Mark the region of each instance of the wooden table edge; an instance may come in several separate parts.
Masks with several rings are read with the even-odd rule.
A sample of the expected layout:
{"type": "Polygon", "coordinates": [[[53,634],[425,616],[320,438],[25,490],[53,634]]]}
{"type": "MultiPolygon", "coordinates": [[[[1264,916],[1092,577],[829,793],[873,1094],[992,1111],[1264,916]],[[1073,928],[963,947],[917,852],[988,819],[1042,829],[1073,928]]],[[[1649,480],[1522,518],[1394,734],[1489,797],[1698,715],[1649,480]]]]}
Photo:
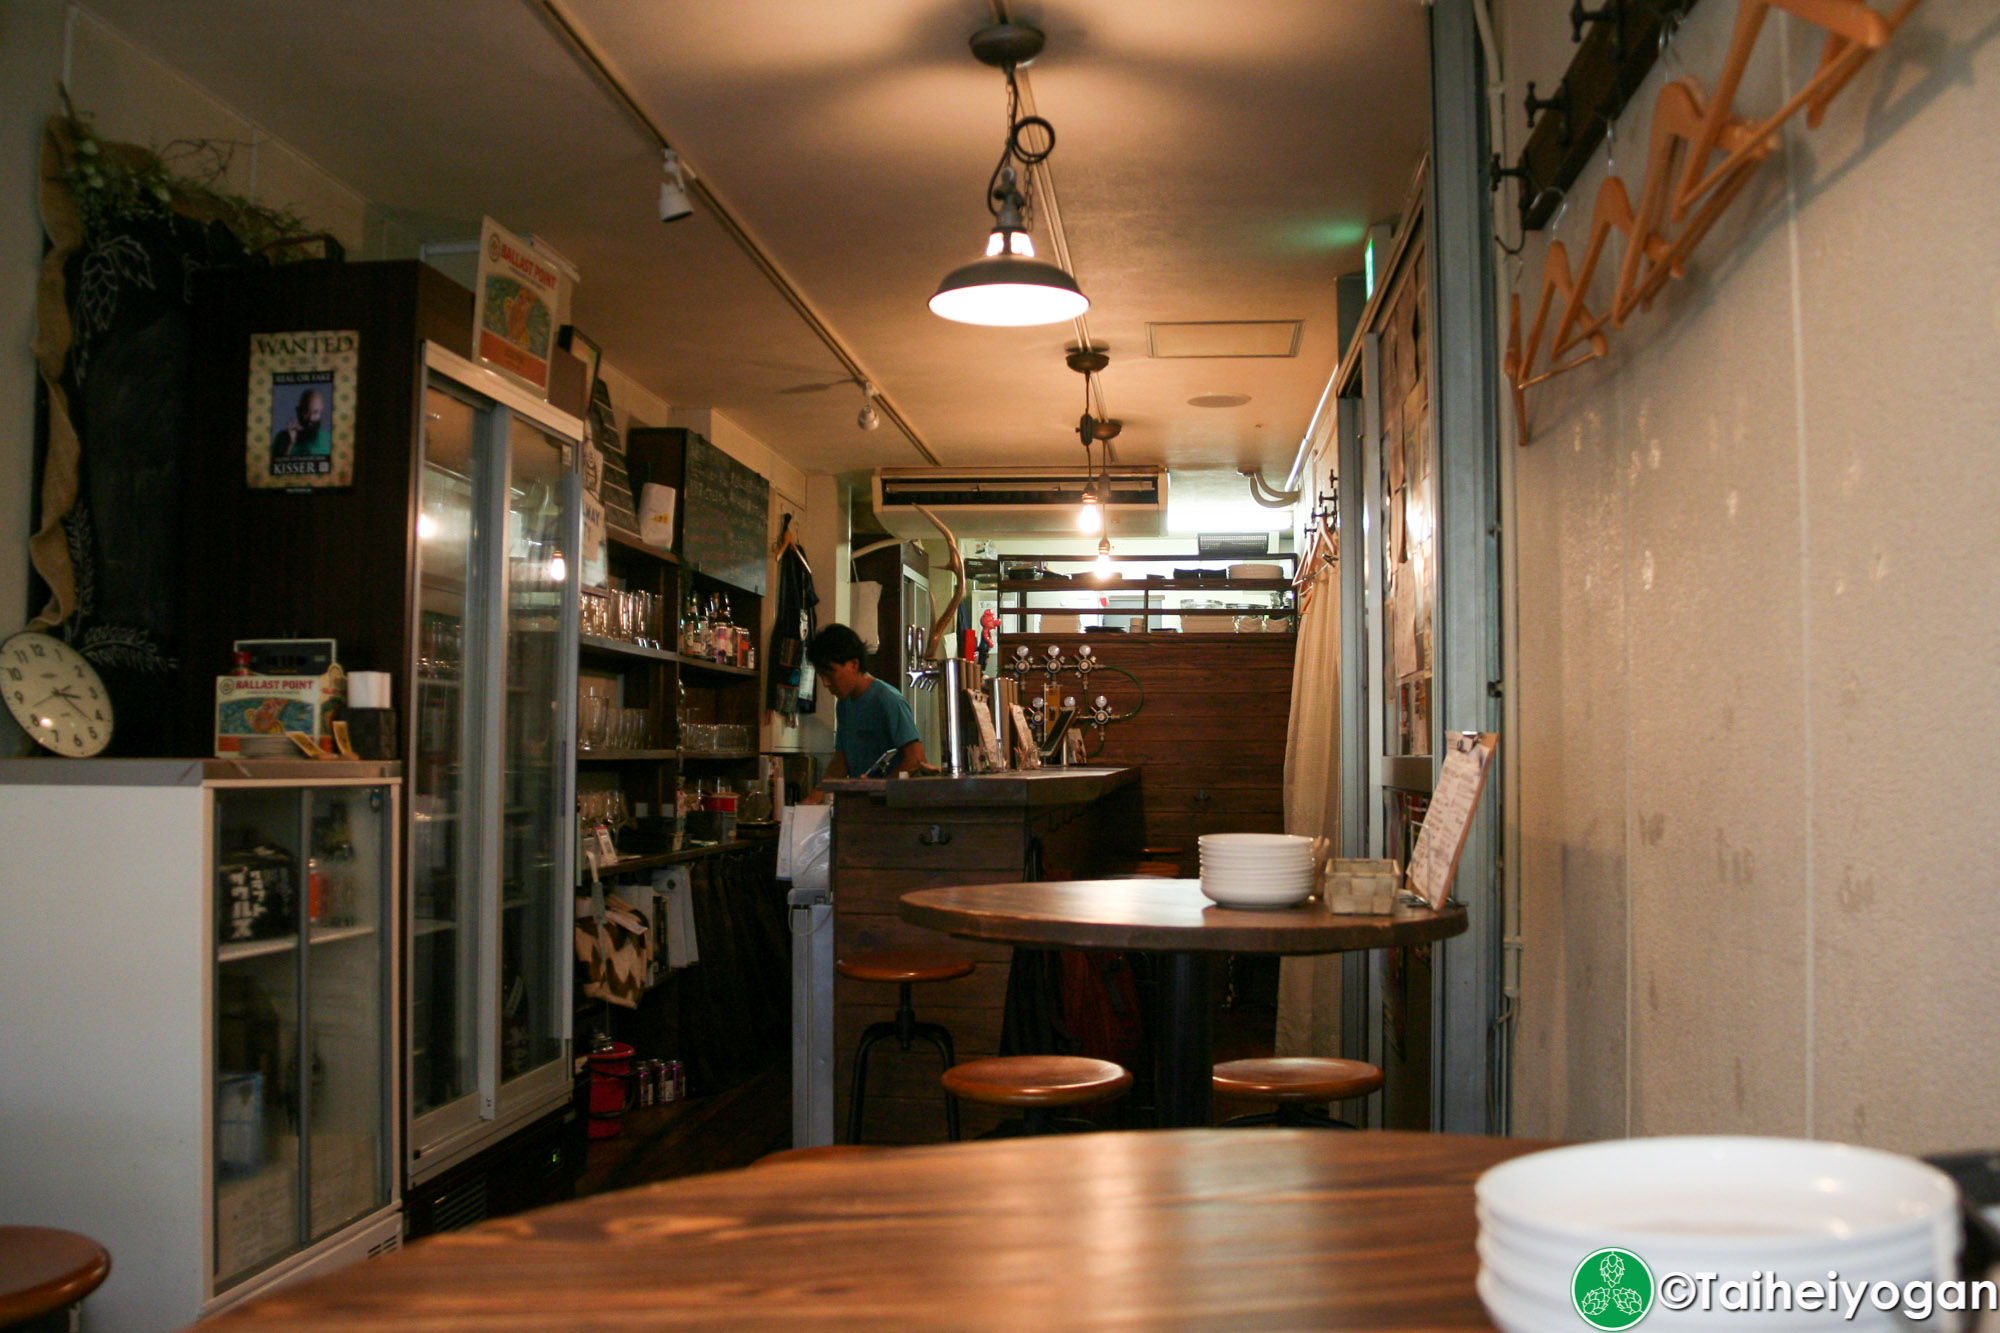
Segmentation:
{"type": "Polygon", "coordinates": [[[963,910],[915,900],[952,890],[947,887],[914,890],[899,897],[898,914],[907,922],[961,938],[1055,948],[1090,949],[1130,949],[1143,952],[1201,952],[1311,955],[1423,944],[1465,933],[1470,924],[1464,906],[1451,906],[1424,917],[1387,922],[1377,917],[1356,917],[1348,924],[1329,925],[1314,941],[1303,941],[1292,947],[1269,947],[1269,927],[1253,922],[1193,929],[1182,926],[1145,926],[1036,917],[996,917],[990,922],[967,922],[963,910]],[[1394,939],[1380,939],[1386,926],[1397,926],[1394,939]]]}

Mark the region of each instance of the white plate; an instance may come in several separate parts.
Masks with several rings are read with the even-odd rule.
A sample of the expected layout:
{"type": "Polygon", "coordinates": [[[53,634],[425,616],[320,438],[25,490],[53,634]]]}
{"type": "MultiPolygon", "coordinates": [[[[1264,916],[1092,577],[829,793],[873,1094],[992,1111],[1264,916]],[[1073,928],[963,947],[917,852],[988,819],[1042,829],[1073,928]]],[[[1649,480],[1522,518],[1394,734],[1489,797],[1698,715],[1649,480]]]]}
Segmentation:
{"type": "Polygon", "coordinates": [[[1476,1196],[1494,1217],[1549,1235],[1602,1244],[1608,1229],[1630,1239],[1658,1238],[1672,1244],[1694,1237],[1731,1240],[1754,1248],[1820,1238],[1861,1243],[1907,1232],[1913,1223],[1957,1218],[1957,1189],[1941,1171],[1914,1159],[1870,1149],[1807,1140],[1718,1136],[1633,1139],[1584,1144],[1526,1155],[1491,1169],[1477,1181],[1476,1196]]]}
{"type": "Polygon", "coordinates": [[[1313,880],[1309,872],[1296,874],[1218,872],[1206,871],[1198,877],[1204,883],[1247,889],[1311,889],[1313,880]]]}
{"type": "Polygon", "coordinates": [[[1291,888],[1276,888],[1236,886],[1203,881],[1201,891],[1210,900],[1224,906],[1244,908],[1270,908],[1289,907],[1305,901],[1310,896],[1311,888],[1309,884],[1291,888]]]}
{"type": "MultiPolygon", "coordinates": [[[[1924,1221],[1899,1234],[1869,1242],[1840,1241],[1824,1236],[1778,1246],[1746,1245],[1739,1237],[1711,1240],[1700,1237],[1650,1238],[1642,1245],[1627,1245],[1652,1264],[1683,1270],[1719,1269],[1739,1262],[1783,1274],[1795,1269],[1804,1278],[1814,1277],[1828,1267],[1886,1277],[1907,1271],[1913,1277],[1933,1276],[1938,1256],[1933,1223],[1924,1221]]],[[[1489,1266],[1512,1275],[1533,1268],[1569,1271],[1586,1254],[1606,1244],[1625,1244],[1617,1237],[1596,1242],[1561,1239],[1496,1218],[1481,1207],[1478,1245],[1489,1266]]]]}
{"type": "Polygon", "coordinates": [[[1263,850],[1275,850],[1283,848],[1295,848],[1310,853],[1311,839],[1297,835],[1261,833],[1219,833],[1202,835],[1198,839],[1198,846],[1204,850],[1213,849],[1217,850],[1252,848],[1263,850]]]}
{"type": "MultiPolygon", "coordinates": [[[[1658,1271],[1728,1271],[1740,1264],[1774,1273],[1791,1281],[1822,1279],[1829,1268],[1872,1278],[1918,1279],[1936,1277],[1936,1257],[1929,1229],[1895,1242],[1873,1246],[1828,1245],[1819,1250],[1783,1255],[1740,1251],[1730,1242],[1671,1246],[1654,1243],[1633,1250],[1658,1271]]],[[[1553,1290],[1561,1291],[1580,1260],[1602,1246],[1577,1243],[1553,1245],[1498,1229],[1483,1221],[1476,1246],[1483,1263],[1517,1283],[1531,1276],[1560,1274],[1553,1290]]]]}

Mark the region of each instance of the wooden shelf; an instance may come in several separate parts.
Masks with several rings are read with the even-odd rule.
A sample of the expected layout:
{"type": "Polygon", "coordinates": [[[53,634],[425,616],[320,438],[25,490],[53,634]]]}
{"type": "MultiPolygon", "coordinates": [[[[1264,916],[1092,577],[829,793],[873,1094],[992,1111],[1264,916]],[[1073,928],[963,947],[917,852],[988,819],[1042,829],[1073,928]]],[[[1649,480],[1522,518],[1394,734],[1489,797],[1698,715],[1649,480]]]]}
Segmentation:
{"type": "Polygon", "coordinates": [[[682,760],[739,760],[759,757],[761,751],[749,749],[725,750],[706,751],[684,750],[680,753],[682,760]]]}
{"type": "Polygon", "coordinates": [[[647,647],[623,641],[585,635],[578,638],[581,652],[674,663],[696,671],[744,678],[755,677],[758,673],[756,668],[740,667],[682,655],[675,652],[647,647]]]}
{"type": "Polygon", "coordinates": [[[668,761],[680,758],[683,752],[677,749],[594,750],[579,750],[576,755],[579,763],[604,762],[668,761]]]}
{"type": "Polygon", "coordinates": [[[605,535],[609,543],[626,551],[649,557],[671,565],[682,564],[681,557],[670,551],[656,547],[624,534],[607,528],[605,535]]]}
{"type": "Polygon", "coordinates": [[[758,840],[739,839],[724,843],[686,848],[681,851],[626,857],[613,864],[599,867],[598,876],[603,877],[685,863],[725,853],[754,847],[758,840]]]}
{"type": "Polygon", "coordinates": [[[669,656],[683,666],[694,670],[739,677],[753,677],[758,674],[757,669],[725,664],[703,659],[671,654],[669,656]]]}
{"type": "Polygon", "coordinates": [[[1058,579],[1012,579],[999,581],[999,591],[1042,592],[1085,591],[1092,592],[1224,591],[1229,592],[1258,591],[1284,592],[1292,588],[1291,580],[1284,578],[1232,579],[1222,578],[1195,580],[1097,580],[1091,577],[1058,579]]]}
{"type": "Polygon", "coordinates": [[[1127,619],[1137,616],[1152,618],[1174,616],[1260,615],[1270,617],[1289,617],[1296,614],[1290,606],[1270,606],[1224,605],[1220,606],[1150,607],[999,607],[995,610],[1002,616],[1037,615],[1098,615],[1110,620],[1127,619]]]}

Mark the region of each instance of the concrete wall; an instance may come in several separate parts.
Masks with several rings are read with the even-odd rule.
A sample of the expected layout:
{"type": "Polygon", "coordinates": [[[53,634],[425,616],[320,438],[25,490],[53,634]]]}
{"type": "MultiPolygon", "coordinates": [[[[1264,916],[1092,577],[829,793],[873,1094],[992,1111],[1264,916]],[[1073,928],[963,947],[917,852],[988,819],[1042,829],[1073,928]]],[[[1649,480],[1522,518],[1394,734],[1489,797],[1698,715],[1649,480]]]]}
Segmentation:
{"type": "MultiPolygon", "coordinates": [[[[2000,159],[1988,147],[2000,119],[2000,21],[1990,0],[1928,0],[1813,131],[1794,121],[1777,156],[1696,254],[1687,277],[1613,339],[1613,354],[1532,394],[1533,444],[1512,458],[1517,585],[1513,695],[1522,955],[1514,1131],[1556,1137],[1715,1131],[1811,1135],[1921,1152],[1992,1143],[2000,1077],[1987,1055],[2000,1041],[2000,805],[1991,738],[2000,722],[2000,477],[1992,465],[2000,389],[2000,159]]],[[[1685,76],[1712,87],[1738,5],[1712,0],[1697,9],[1620,124],[1612,154],[1635,199],[1644,171],[1646,129],[1661,78],[1685,76]]],[[[1557,7],[1514,0],[1499,15],[1509,89],[1553,86],[1573,51],[1557,7]]],[[[1816,29],[1774,13],[1737,106],[1772,110],[1818,63],[1816,29]]],[[[1550,238],[1580,254],[1607,155],[1601,151],[1551,229],[1532,237],[1511,277],[1531,310],[1550,238]]],[[[1510,160],[1521,142],[1518,102],[1510,100],[1510,160]]]]}

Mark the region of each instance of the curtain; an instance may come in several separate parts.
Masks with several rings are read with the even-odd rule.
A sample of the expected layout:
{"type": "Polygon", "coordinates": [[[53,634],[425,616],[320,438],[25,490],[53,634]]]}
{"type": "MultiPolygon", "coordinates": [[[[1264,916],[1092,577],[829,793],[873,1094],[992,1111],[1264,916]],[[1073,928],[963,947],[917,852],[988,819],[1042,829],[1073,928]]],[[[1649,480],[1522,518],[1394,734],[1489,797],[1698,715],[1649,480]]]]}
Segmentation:
{"type": "MultiPolygon", "coordinates": [[[[1340,840],[1340,587],[1337,564],[1323,563],[1301,595],[1307,605],[1300,619],[1296,647],[1284,781],[1285,828],[1291,834],[1340,840]]],[[[1278,1055],[1339,1056],[1341,954],[1287,958],[1282,961],[1276,1047],[1278,1055]]]]}

